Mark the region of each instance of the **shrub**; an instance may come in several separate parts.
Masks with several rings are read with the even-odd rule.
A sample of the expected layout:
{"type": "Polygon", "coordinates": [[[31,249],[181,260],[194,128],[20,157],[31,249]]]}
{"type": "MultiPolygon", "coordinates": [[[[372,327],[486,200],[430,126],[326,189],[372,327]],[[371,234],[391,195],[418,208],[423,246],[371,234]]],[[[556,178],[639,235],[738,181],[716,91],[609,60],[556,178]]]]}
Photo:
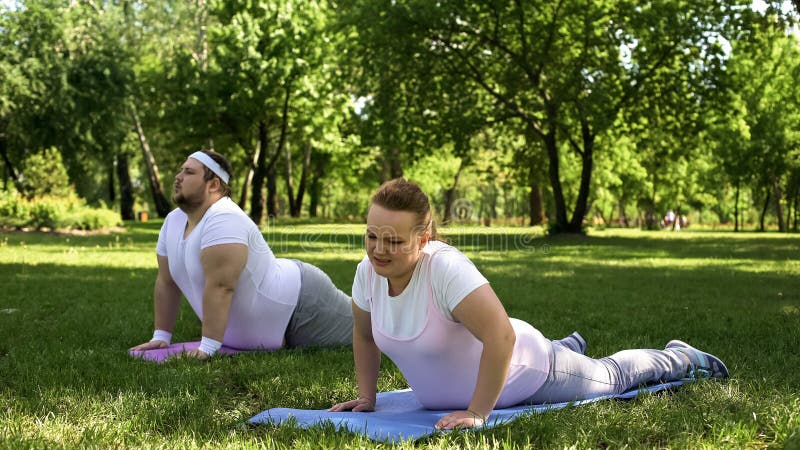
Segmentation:
{"type": "Polygon", "coordinates": [[[30,216],[29,211],[29,206],[28,202],[24,201],[17,192],[13,191],[0,191],[0,227],[9,228],[19,228],[26,225],[30,216]]]}
{"type": "Polygon", "coordinates": [[[120,225],[120,218],[118,212],[105,208],[92,208],[86,205],[84,201],[73,193],[60,197],[45,195],[29,199],[24,198],[15,191],[2,191],[0,195],[0,227],[9,228],[23,228],[28,227],[36,229],[48,228],[53,229],[70,229],[93,230],[109,228],[120,225]]]}
{"type": "Polygon", "coordinates": [[[82,207],[79,211],[73,213],[67,214],[62,222],[64,228],[87,230],[107,229],[116,226],[120,224],[120,215],[115,211],[107,209],[82,207]]]}
{"type": "Polygon", "coordinates": [[[63,197],[68,196],[73,192],[69,184],[69,179],[60,151],[53,147],[31,155],[26,158],[23,164],[22,182],[22,194],[29,199],[33,199],[45,196],[52,196],[63,197]]]}

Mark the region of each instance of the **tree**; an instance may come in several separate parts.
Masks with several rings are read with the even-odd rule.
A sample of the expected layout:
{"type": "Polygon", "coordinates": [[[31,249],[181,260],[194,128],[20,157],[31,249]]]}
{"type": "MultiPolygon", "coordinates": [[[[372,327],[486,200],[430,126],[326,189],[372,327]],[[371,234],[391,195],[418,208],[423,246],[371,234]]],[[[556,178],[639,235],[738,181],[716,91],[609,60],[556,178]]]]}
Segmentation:
{"type": "Polygon", "coordinates": [[[306,173],[310,170],[310,157],[304,155],[313,149],[302,143],[295,145],[291,142],[295,120],[300,127],[304,120],[298,113],[315,113],[298,106],[302,93],[309,93],[310,79],[320,80],[312,75],[322,62],[324,29],[323,2],[307,2],[300,4],[285,2],[256,2],[248,5],[228,4],[217,4],[209,13],[220,25],[209,28],[208,36],[210,48],[209,85],[217,87],[212,96],[217,102],[212,109],[217,111],[219,130],[249,150],[247,159],[253,172],[245,178],[251,182],[250,215],[258,224],[263,218],[265,205],[269,216],[277,216],[277,164],[283,157],[286,188],[290,197],[290,213],[299,214],[299,200],[303,196],[294,194],[295,186],[291,174],[292,148],[303,148],[306,173]],[[265,184],[267,188],[266,202],[262,194],[265,184]]]}
{"type": "Polygon", "coordinates": [[[793,192],[790,181],[792,172],[798,165],[795,154],[800,144],[800,136],[793,125],[800,121],[800,93],[796,81],[800,71],[800,53],[797,40],[790,31],[791,19],[781,16],[774,10],[768,9],[764,14],[753,17],[753,28],[734,43],[724,82],[726,97],[718,109],[715,120],[717,145],[716,152],[723,170],[736,188],[735,229],[739,229],[739,193],[743,185],[752,185],[753,189],[764,193],[760,228],[764,230],[764,219],[771,199],[780,231],[786,231],[789,225],[784,210],[787,194],[793,192]]]}
{"type": "Polygon", "coordinates": [[[3,9],[0,13],[0,60],[4,75],[0,80],[0,152],[6,173],[20,189],[21,163],[29,154],[61,144],[59,136],[64,129],[64,122],[57,120],[68,111],[67,90],[68,49],[63,28],[55,2],[32,2],[12,11],[3,9]],[[41,123],[51,123],[50,127],[41,127],[41,123]]]}
{"type": "MultiPolygon", "coordinates": [[[[522,127],[541,140],[548,162],[548,175],[555,208],[553,230],[580,232],[588,201],[596,138],[612,126],[621,110],[648,94],[646,87],[654,83],[654,75],[664,68],[685,70],[693,62],[697,67],[712,66],[721,53],[715,46],[705,46],[703,51],[697,51],[716,30],[726,10],[726,5],[715,3],[710,9],[707,2],[689,1],[679,4],[652,4],[643,6],[620,2],[585,2],[564,0],[552,3],[516,2],[508,4],[449,1],[435,3],[410,0],[359,3],[361,11],[377,11],[378,20],[360,23],[373,29],[369,35],[391,37],[396,55],[410,55],[409,47],[438,62],[434,72],[417,73],[405,79],[433,78],[440,74],[450,81],[446,86],[467,85],[493,102],[499,116],[519,121],[522,127]],[[580,177],[572,217],[568,220],[560,167],[561,152],[569,148],[578,155],[580,177]]],[[[660,77],[658,83],[669,82],[668,77],[660,77]]]]}

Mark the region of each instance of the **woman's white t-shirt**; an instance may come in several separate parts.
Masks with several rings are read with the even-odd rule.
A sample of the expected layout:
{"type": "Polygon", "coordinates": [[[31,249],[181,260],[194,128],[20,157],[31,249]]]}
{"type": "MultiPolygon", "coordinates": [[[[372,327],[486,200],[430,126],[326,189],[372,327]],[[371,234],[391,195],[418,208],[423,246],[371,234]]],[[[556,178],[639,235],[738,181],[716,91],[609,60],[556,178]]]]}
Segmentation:
{"type": "Polygon", "coordinates": [[[201,251],[210,246],[235,243],[247,245],[248,251],[247,261],[235,289],[223,342],[227,346],[244,349],[276,349],[281,347],[286,328],[297,303],[301,284],[300,268],[293,260],[276,258],[257,226],[229,197],[224,197],[209,207],[201,220],[187,237],[183,237],[187,222],[187,215],[180,209],[173,210],[166,218],[160,232],[157,247],[157,255],[167,256],[171,276],[199,318],[203,319],[202,301],[205,282],[205,277],[200,257],[201,251]]]}
{"type": "Polygon", "coordinates": [[[416,335],[426,323],[428,300],[432,291],[436,307],[448,320],[453,320],[452,311],[466,296],[479,287],[489,283],[469,259],[454,247],[440,241],[430,241],[423,249],[421,257],[416,266],[410,282],[399,296],[389,296],[388,281],[385,277],[376,274],[367,256],[359,263],[352,290],[352,297],[357,306],[365,311],[370,311],[369,299],[385,303],[387,307],[383,310],[391,313],[380,317],[372,316],[372,320],[377,322],[381,329],[397,337],[408,337],[416,335]]]}
{"type": "MultiPolygon", "coordinates": [[[[467,409],[476,388],[483,345],[464,325],[454,320],[452,312],[463,299],[477,288],[488,283],[469,259],[453,247],[440,242],[431,242],[425,246],[408,286],[396,297],[389,296],[388,279],[376,274],[369,260],[365,258],[358,267],[353,287],[353,300],[359,308],[370,312],[373,337],[377,346],[392,359],[404,375],[419,401],[428,409],[467,409]]],[[[516,338],[506,380],[497,402],[496,407],[506,407],[521,403],[532,396],[545,382],[550,368],[551,344],[539,331],[523,321],[510,319],[516,338]]]]}

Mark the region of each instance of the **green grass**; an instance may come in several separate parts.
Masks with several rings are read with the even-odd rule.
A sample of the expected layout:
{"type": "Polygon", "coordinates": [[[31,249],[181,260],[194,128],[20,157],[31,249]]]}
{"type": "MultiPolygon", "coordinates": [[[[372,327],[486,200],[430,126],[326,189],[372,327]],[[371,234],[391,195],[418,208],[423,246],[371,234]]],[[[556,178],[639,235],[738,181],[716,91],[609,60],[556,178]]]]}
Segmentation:
{"type": "MultiPolygon", "coordinates": [[[[401,446],[429,448],[618,447],[800,448],[800,237],[770,233],[597,231],[583,237],[544,238],[519,228],[466,228],[447,231],[451,241],[464,250],[490,280],[511,315],[529,322],[553,339],[578,329],[589,341],[588,354],[598,357],[629,347],[661,348],[671,338],[680,338],[722,357],[733,375],[729,381],[701,383],[631,401],[609,401],[524,418],[490,430],[439,435],[401,446]]],[[[128,358],[126,349],[149,338],[152,331],[152,286],[156,274],[154,248],[160,223],[131,224],[128,233],[68,238],[46,234],[0,234],[0,447],[74,448],[78,447],[171,448],[287,448],[390,447],[326,426],[307,431],[293,427],[246,426],[246,419],[269,407],[323,408],[356,395],[351,349],[316,349],[216,358],[208,363],[180,360],[158,365],[128,358]]],[[[362,258],[362,225],[299,225],[271,227],[264,232],[278,255],[304,259],[323,268],[340,288],[349,293],[356,263],[362,258]]],[[[184,301],[174,341],[199,339],[200,325],[184,301]]],[[[404,388],[405,380],[385,357],[378,387],[382,390],[404,388]]]]}

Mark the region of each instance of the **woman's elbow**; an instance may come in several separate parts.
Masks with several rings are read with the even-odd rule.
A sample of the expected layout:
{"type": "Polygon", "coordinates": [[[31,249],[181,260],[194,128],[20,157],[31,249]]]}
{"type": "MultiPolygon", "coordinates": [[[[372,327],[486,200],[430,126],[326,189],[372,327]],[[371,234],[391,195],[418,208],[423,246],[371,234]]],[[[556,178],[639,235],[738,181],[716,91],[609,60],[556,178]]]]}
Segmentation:
{"type": "Polygon", "coordinates": [[[508,352],[512,352],[516,342],[516,334],[513,328],[510,323],[500,328],[498,335],[497,340],[502,348],[508,352]]]}
{"type": "Polygon", "coordinates": [[[505,334],[505,338],[508,343],[509,346],[513,349],[516,343],[516,334],[512,327],[510,331],[505,334]]]}

